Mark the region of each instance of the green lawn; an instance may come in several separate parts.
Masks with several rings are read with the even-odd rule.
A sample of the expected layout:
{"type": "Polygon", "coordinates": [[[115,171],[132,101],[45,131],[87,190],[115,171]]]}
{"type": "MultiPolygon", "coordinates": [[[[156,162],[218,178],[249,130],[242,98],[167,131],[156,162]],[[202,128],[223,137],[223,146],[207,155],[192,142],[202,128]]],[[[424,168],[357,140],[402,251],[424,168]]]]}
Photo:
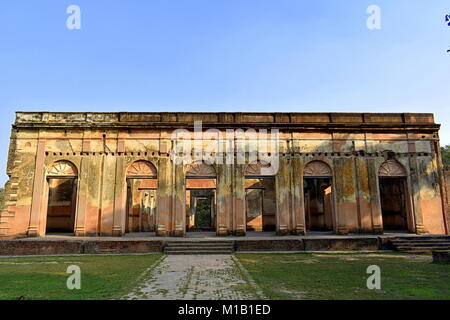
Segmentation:
{"type": "Polygon", "coordinates": [[[432,263],[430,255],[413,255],[393,253],[354,254],[318,253],[268,254],[254,253],[239,253],[237,256],[269,299],[450,299],[450,264],[432,263]],[[381,290],[368,290],[366,284],[366,280],[370,275],[365,273],[368,265],[378,265],[381,270],[381,290]]]}
{"type": "Polygon", "coordinates": [[[116,299],[127,293],[137,282],[140,275],[160,258],[161,254],[147,254],[145,255],[107,255],[85,256],[64,256],[0,258],[0,299],[17,299],[22,296],[26,299],[116,299]],[[68,265],[76,265],[80,267],[81,273],[81,290],[68,290],[66,284],[67,278],[71,275],[66,273],[68,265]]]}
{"type": "MultiPolygon", "coordinates": [[[[450,264],[431,263],[430,255],[411,255],[395,253],[373,253],[369,254],[357,253],[338,254],[334,253],[294,253],[290,254],[248,253],[238,253],[236,255],[269,299],[450,299],[450,264]],[[366,270],[369,265],[378,265],[381,269],[381,290],[369,290],[366,286],[366,270]]],[[[28,299],[117,299],[129,292],[140,280],[140,276],[160,258],[161,254],[148,254],[146,255],[112,255],[0,258],[0,299],[17,299],[21,297],[28,299]],[[71,275],[66,272],[68,265],[78,265],[81,270],[81,290],[69,290],[66,286],[67,278],[71,275]]]]}

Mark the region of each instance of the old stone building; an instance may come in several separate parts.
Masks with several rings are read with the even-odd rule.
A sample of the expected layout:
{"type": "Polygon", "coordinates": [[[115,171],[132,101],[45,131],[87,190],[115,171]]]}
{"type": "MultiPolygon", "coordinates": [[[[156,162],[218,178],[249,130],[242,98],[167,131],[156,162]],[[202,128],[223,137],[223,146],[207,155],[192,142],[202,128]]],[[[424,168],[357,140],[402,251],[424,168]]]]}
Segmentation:
{"type": "Polygon", "coordinates": [[[0,217],[0,236],[42,236],[54,232],[72,233],[76,236],[121,236],[126,233],[145,232],[159,236],[183,236],[188,232],[207,230],[214,231],[219,235],[245,235],[247,231],[273,231],[280,235],[294,234],[303,235],[310,231],[330,231],[337,234],[358,233],[377,234],[390,230],[418,233],[448,234],[449,217],[446,211],[446,189],[439,150],[438,126],[430,114],[305,113],[86,113],[17,112],[11,135],[7,172],[9,179],[5,189],[6,205],[0,217]]]}

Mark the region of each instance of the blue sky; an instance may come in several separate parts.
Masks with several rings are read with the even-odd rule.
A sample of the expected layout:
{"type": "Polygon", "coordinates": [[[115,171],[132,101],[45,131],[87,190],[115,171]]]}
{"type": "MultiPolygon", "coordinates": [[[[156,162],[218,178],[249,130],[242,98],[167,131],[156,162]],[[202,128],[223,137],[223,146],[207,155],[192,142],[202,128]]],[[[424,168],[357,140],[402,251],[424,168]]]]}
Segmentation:
{"type": "Polygon", "coordinates": [[[450,27],[445,24],[444,17],[450,13],[450,2],[442,0],[370,0],[343,1],[339,0],[134,0],[125,1],[83,0],[14,0],[0,3],[0,151],[0,184],[7,180],[5,172],[10,130],[15,110],[86,111],[287,111],[304,112],[320,111],[343,112],[433,112],[438,122],[443,124],[441,134],[442,144],[450,144],[450,83],[450,27]],[[67,7],[73,3],[81,8],[81,30],[66,29],[67,7]],[[381,30],[368,30],[366,8],[373,3],[381,8],[381,30]]]}

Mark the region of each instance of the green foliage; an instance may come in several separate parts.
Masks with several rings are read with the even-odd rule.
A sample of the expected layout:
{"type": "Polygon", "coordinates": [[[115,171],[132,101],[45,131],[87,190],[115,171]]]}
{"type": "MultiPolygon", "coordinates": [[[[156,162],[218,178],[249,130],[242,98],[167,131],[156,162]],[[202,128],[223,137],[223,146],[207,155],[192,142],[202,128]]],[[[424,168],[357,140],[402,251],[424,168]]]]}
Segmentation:
{"type": "Polygon", "coordinates": [[[196,211],[197,227],[200,228],[204,228],[211,227],[211,201],[208,199],[199,199],[197,200],[196,211]]]}
{"type": "Polygon", "coordinates": [[[0,214],[3,209],[4,207],[4,188],[0,188],[0,214]]]}
{"type": "Polygon", "coordinates": [[[441,152],[443,165],[445,170],[449,170],[450,168],[450,145],[446,145],[445,147],[441,147],[441,152]]]}

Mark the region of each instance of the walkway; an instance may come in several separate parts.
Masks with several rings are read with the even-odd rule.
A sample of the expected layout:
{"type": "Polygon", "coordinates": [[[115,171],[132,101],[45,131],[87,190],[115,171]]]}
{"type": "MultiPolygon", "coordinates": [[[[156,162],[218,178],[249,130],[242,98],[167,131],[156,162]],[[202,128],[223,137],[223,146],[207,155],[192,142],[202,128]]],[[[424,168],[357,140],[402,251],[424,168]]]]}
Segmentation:
{"type": "Polygon", "coordinates": [[[144,275],[141,284],[130,292],[124,299],[140,299],[163,300],[171,299],[184,300],[192,299],[213,300],[238,300],[259,299],[261,295],[253,281],[237,260],[231,255],[170,255],[165,257],[144,275]]]}
{"type": "MultiPolygon", "coordinates": [[[[383,235],[365,234],[358,234],[338,235],[331,232],[310,231],[305,235],[294,235],[278,236],[273,232],[254,232],[248,231],[245,236],[217,236],[215,232],[187,232],[185,237],[157,237],[154,232],[145,232],[127,233],[120,237],[105,236],[99,237],[76,237],[70,234],[59,234],[57,233],[49,234],[43,237],[20,238],[20,240],[28,240],[32,241],[41,240],[96,240],[115,241],[138,240],[184,241],[200,240],[277,240],[320,239],[346,239],[353,238],[360,239],[364,238],[368,239],[381,237],[382,238],[422,236],[424,236],[411,233],[396,231],[385,232],[383,235]]],[[[427,236],[431,236],[433,234],[427,234],[427,236]]]]}

